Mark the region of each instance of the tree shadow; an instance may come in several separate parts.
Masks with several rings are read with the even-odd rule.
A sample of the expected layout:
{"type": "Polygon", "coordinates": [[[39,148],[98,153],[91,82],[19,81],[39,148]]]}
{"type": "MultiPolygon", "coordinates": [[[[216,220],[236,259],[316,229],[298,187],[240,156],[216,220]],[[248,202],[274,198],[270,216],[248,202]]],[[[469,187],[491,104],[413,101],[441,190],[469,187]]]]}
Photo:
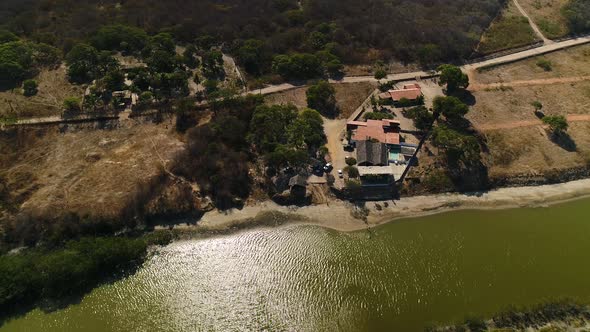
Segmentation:
{"type": "Polygon", "coordinates": [[[551,141],[563,149],[569,152],[576,152],[577,150],[577,145],[575,141],[574,141],[568,133],[564,132],[557,134],[552,134],[550,137],[551,141]]]}
{"type": "Polygon", "coordinates": [[[459,89],[450,94],[449,95],[457,98],[461,100],[461,101],[469,106],[474,106],[476,103],[476,99],[474,95],[468,90],[463,89],[459,89]]]}

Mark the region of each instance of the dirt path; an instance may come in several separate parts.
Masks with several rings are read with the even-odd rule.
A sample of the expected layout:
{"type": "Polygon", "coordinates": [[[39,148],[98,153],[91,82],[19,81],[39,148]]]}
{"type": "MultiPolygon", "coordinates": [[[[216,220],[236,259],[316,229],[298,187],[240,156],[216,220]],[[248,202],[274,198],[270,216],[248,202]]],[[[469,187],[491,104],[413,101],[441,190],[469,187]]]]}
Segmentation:
{"type": "Polygon", "coordinates": [[[489,89],[496,89],[506,87],[530,86],[559,84],[586,81],[590,81],[590,76],[577,76],[573,77],[553,78],[542,79],[526,80],[520,80],[508,82],[504,82],[485,84],[471,84],[468,89],[470,91],[479,91],[489,89]]]}
{"type": "Polygon", "coordinates": [[[520,4],[517,0],[513,0],[513,1],[517,8],[523,16],[527,18],[529,23],[531,27],[539,38],[543,40],[544,44],[550,44],[554,43],[553,41],[545,37],[542,32],[536,24],[520,4]]]}
{"type": "MultiPolygon", "coordinates": [[[[496,123],[480,125],[476,125],[476,128],[480,131],[489,131],[509,129],[513,129],[525,127],[540,126],[544,125],[541,120],[524,120],[522,121],[516,121],[504,123],[496,123]]],[[[584,114],[571,114],[567,116],[568,122],[586,122],[590,121],[590,115],[584,114]]]]}
{"type": "Polygon", "coordinates": [[[344,150],[340,139],[344,132],[346,124],[346,119],[340,119],[332,120],[330,119],[324,119],[324,129],[327,139],[327,146],[329,150],[331,161],[334,168],[333,174],[336,178],[335,185],[338,189],[344,187],[344,182],[338,176],[337,171],[344,168],[346,166],[345,161],[346,152],[344,150]]]}

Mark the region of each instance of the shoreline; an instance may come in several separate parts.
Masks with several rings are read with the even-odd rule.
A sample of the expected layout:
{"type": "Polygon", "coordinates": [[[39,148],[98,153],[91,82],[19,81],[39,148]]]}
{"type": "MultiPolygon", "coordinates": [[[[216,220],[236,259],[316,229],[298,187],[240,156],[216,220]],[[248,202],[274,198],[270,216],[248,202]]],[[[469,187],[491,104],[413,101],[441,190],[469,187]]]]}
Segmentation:
{"type": "Polygon", "coordinates": [[[194,225],[176,225],[173,229],[198,234],[227,234],[242,230],[263,227],[273,227],[291,224],[315,225],[343,232],[352,232],[374,227],[401,219],[407,219],[460,210],[488,210],[533,207],[544,207],[590,196],[590,178],[563,183],[537,186],[500,188],[485,192],[467,193],[462,194],[454,193],[406,197],[396,201],[379,201],[363,202],[358,205],[345,201],[333,200],[327,204],[301,207],[289,207],[281,206],[271,201],[265,201],[240,209],[234,209],[227,211],[213,211],[206,214],[194,225]]]}

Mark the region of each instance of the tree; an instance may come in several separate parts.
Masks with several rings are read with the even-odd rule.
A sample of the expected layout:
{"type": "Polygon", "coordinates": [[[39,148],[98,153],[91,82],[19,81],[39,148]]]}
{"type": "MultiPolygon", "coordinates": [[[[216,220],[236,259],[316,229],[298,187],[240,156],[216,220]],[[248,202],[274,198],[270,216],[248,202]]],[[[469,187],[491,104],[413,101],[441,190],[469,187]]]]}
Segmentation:
{"type": "Polygon", "coordinates": [[[296,107],[290,103],[286,105],[275,105],[271,106],[265,105],[258,106],[255,110],[250,123],[250,132],[248,139],[259,151],[268,152],[275,150],[278,145],[287,144],[287,130],[290,125],[298,116],[296,107]]]}
{"type": "Polygon", "coordinates": [[[346,166],[344,170],[348,175],[349,178],[358,178],[360,174],[358,168],[353,166],[354,165],[348,165],[350,166],[346,166]]]}
{"type": "Polygon", "coordinates": [[[123,90],[125,78],[124,74],[120,71],[116,70],[117,71],[111,71],[106,74],[103,79],[106,89],[110,91],[118,91],[123,90]]]}
{"type": "Polygon", "coordinates": [[[375,79],[379,80],[383,79],[387,77],[387,73],[384,68],[379,68],[375,70],[374,77],[375,79]]]}
{"type": "Polygon", "coordinates": [[[463,134],[445,125],[438,125],[433,129],[432,136],[432,141],[433,145],[442,149],[446,152],[447,158],[449,162],[454,164],[460,161],[469,163],[470,162],[479,159],[480,147],[477,139],[473,136],[463,134]]]}
{"type": "Polygon", "coordinates": [[[433,104],[433,108],[436,113],[442,114],[446,118],[451,121],[456,121],[461,119],[469,112],[469,107],[465,104],[459,99],[453,96],[444,96],[446,97],[439,96],[434,99],[433,104]]]}
{"type": "Polygon", "coordinates": [[[364,114],[364,118],[367,120],[376,120],[389,119],[393,119],[394,117],[391,113],[387,112],[367,112],[364,114]]]}
{"type": "Polygon", "coordinates": [[[18,41],[19,39],[15,34],[7,30],[1,29],[0,30],[0,44],[2,44],[10,42],[18,41]]]}
{"type": "Polygon", "coordinates": [[[192,69],[198,68],[199,64],[199,60],[197,59],[195,55],[196,51],[197,51],[195,46],[194,45],[191,45],[187,46],[183,53],[183,61],[186,66],[192,69]]]}
{"type": "Polygon", "coordinates": [[[418,106],[406,110],[405,113],[406,117],[411,118],[413,121],[416,128],[420,130],[427,130],[431,126],[434,121],[434,116],[426,107],[422,106],[418,106]]]}
{"type": "Polygon", "coordinates": [[[30,80],[25,80],[23,83],[23,94],[28,97],[36,95],[38,91],[38,84],[35,80],[29,79],[30,80]]]}
{"type": "Polygon", "coordinates": [[[337,111],[336,101],[335,94],[335,88],[326,81],[319,81],[319,82],[309,87],[306,93],[306,97],[307,103],[309,108],[319,111],[322,115],[332,117],[336,115],[337,111]]]}
{"type": "Polygon", "coordinates": [[[254,39],[250,39],[245,41],[243,45],[239,48],[237,53],[238,59],[242,64],[248,73],[254,75],[260,75],[268,65],[270,61],[270,57],[265,48],[265,43],[261,40],[254,39]]]}
{"type": "Polygon", "coordinates": [[[447,94],[454,93],[458,89],[466,89],[469,85],[469,79],[467,75],[461,71],[459,67],[449,64],[445,64],[438,67],[436,70],[440,72],[439,85],[446,85],[447,94]]]}
{"type": "Polygon", "coordinates": [[[75,45],[66,56],[66,62],[68,66],[68,75],[71,81],[78,83],[87,82],[93,79],[95,75],[96,67],[99,62],[99,53],[95,48],[87,44],[80,43],[75,45]]]}
{"type": "Polygon", "coordinates": [[[146,32],[139,28],[122,25],[108,25],[100,28],[95,34],[92,39],[92,45],[99,50],[115,50],[127,53],[132,53],[139,52],[147,46],[148,42],[148,36],[146,32]]]}
{"type": "Polygon", "coordinates": [[[63,104],[64,108],[67,112],[79,112],[81,109],[80,104],[81,106],[81,102],[79,98],[75,97],[69,97],[64,100],[63,104]]]}
{"type": "Polygon", "coordinates": [[[316,55],[304,53],[305,54],[282,55],[276,56],[273,61],[272,68],[273,72],[277,73],[287,80],[304,80],[323,76],[325,69],[320,59],[316,55]]]}
{"type": "Polygon", "coordinates": [[[559,135],[563,133],[567,130],[569,126],[567,120],[564,116],[558,115],[554,116],[547,116],[543,117],[542,121],[547,125],[548,125],[551,132],[555,135],[559,135]]]}
{"type": "Polygon", "coordinates": [[[287,128],[288,140],[289,144],[298,148],[307,147],[308,149],[315,150],[326,143],[326,139],[323,127],[323,120],[321,116],[317,111],[310,109],[305,109],[299,113],[297,117],[287,128]]]}

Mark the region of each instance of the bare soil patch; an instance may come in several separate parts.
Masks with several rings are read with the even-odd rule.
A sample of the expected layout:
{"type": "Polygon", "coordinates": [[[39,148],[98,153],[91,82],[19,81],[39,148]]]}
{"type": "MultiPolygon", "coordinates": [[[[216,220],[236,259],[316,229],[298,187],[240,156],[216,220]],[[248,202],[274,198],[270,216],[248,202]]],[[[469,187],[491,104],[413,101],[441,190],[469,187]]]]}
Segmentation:
{"type": "MultiPolygon", "coordinates": [[[[350,116],[367,98],[376,87],[376,84],[371,82],[362,82],[356,83],[333,84],[336,91],[336,95],[337,105],[340,110],[339,118],[346,118],[350,116]]],[[[306,94],[307,88],[305,87],[298,88],[266,96],[267,103],[272,104],[282,104],[291,103],[300,108],[307,107],[306,94]]]]}
{"type": "Polygon", "coordinates": [[[61,114],[64,99],[68,97],[82,97],[84,92],[83,87],[70,84],[67,79],[66,70],[65,65],[55,69],[44,69],[35,79],[39,85],[37,95],[30,97],[24,97],[20,88],[7,91],[0,91],[0,116],[12,115],[21,118],[48,116],[61,114]]]}

